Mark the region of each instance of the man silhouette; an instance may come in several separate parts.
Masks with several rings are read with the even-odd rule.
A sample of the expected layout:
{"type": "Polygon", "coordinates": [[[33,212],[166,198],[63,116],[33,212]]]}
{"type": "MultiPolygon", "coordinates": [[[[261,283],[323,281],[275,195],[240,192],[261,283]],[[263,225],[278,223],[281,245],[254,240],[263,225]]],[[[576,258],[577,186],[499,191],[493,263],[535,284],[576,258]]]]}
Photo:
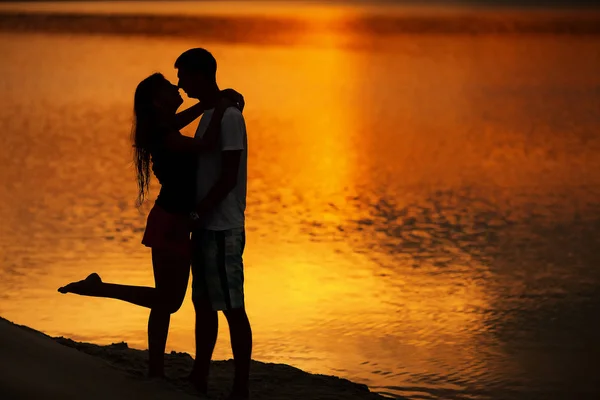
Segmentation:
{"type": "MultiPolygon", "coordinates": [[[[231,107],[226,110],[222,119],[220,145],[214,150],[200,155],[198,160],[197,191],[198,206],[191,216],[196,222],[192,234],[192,276],[192,298],[196,313],[196,357],[190,379],[199,391],[206,393],[210,364],[218,333],[218,311],[223,311],[229,325],[235,369],[233,388],[228,398],[232,400],[244,400],[249,398],[249,374],[252,346],[252,330],[245,310],[243,285],[244,279],[242,256],[245,244],[245,216],[247,176],[247,137],[244,117],[239,109],[231,107]]],[[[199,99],[205,111],[195,134],[196,139],[203,136],[210,121],[215,107],[221,96],[216,80],[217,63],[211,53],[201,48],[193,48],[181,54],[175,64],[179,80],[178,86],[190,97],[199,99]]]]}

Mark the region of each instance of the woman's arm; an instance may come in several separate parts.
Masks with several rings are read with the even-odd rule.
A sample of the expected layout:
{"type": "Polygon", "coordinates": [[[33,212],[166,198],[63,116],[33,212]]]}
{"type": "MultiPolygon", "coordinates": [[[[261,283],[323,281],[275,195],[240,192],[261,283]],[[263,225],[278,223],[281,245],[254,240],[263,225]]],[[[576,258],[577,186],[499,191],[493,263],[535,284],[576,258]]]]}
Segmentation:
{"type": "MultiPolygon", "coordinates": [[[[176,128],[180,130],[187,126],[202,115],[205,110],[200,102],[185,110],[180,112],[176,114],[176,128]]],[[[232,102],[242,111],[245,105],[244,97],[238,92],[233,89],[228,88],[221,91],[222,96],[228,99],[232,102]]]]}
{"type": "Polygon", "coordinates": [[[177,113],[175,118],[176,120],[176,128],[179,130],[183,129],[184,127],[188,125],[203,114],[204,110],[200,102],[178,113],[177,113]]]}
{"type": "Polygon", "coordinates": [[[180,132],[176,131],[169,133],[165,139],[165,144],[170,150],[178,152],[198,154],[215,148],[218,144],[221,131],[221,122],[225,111],[229,104],[227,102],[226,105],[217,107],[214,111],[206,131],[201,139],[196,139],[182,135],[180,132]]]}

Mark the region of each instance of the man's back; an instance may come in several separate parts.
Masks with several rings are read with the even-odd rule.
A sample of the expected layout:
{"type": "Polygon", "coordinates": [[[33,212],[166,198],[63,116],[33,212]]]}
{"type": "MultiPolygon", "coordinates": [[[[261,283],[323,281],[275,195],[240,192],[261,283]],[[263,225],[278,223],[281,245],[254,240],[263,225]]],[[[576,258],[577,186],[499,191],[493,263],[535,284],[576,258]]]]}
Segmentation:
{"type": "MultiPolygon", "coordinates": [[[[217,231],[244,227],[245,223],[246,194],[247,190],[247,136],[245,123],[242,113],[234,107],[230,107],[225,111],[221,125],[221,140],[218,148],[199,156],[197,180],[197,200],[203,199],[215,184],[221,175],[222,152],[229,151],[240,151],[240,159],[236,185],[227,195],[202,221],[202,228],[217,231]]],[[[194,137],[201,138],[204,134],[212,117],[214,109],[205,111],[194,137]]]]}

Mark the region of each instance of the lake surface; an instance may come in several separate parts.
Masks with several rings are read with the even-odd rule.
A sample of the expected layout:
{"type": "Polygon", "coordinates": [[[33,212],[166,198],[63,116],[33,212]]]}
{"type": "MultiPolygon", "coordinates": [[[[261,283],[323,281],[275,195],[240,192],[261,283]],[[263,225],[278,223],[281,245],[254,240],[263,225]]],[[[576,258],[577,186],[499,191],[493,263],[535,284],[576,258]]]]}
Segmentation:
{"type": "MultiPolygon", "coordinates": [[[[399,34],[380,37],[354,31],[327,32],[322,26],[316,41],[312,31],[298,31],[295,37],[313,36],[287,44],[250,32],[243,42],[210,38],[86,33],[0,32],[0,316],[51,334],[98,343],[124,342],[145,349],[147,310],[116,301],[57,294],[57,287],[96,271],[108,282],[153,285],[149,250],[140,244],[149,205],[139,212],[134,206],[136,191],[129,138],[134,86],[148,74],[159,70],[175,82],[174,59],[188,47],[207,46],[219,60],[219,83],[243,92],[250,143],[246,263],[247,304],[255,335],[254,359],[291,364],[311,372],[336,375],[367,384],[376,392],[413,399],[598,399],[600,309],[600,151],[600,36],[535,34],[399,34]]],[[[184,306],[172,319],[168,349],[193,353],[193,307],[188,294],[184,306]]],[[[222,318],[215,359],[231,358],[226,321],[222,318]]],[[[184,131],[193,134],[196,123],[184,131]]]]}

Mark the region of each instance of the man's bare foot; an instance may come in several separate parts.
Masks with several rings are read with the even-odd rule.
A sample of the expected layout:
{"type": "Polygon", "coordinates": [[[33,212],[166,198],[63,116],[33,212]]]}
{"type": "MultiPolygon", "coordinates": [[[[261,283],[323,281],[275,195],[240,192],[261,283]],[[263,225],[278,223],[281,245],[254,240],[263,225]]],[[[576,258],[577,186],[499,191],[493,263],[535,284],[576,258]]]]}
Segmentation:
{"type": "Polygon", "coordinates": [[[168,380],[168,378],[163,374],[147,374],[146,376],[148,380],[155,382],[167,382],[168,380]]]}
{"type": "Polygon", "coordinates": [[[99,289],[102,284],[102,281],[100,277],[97,273],[91,273],[86,279],[76,282],[69,283],[69,284],[58,289],[61,294],[72,293],[82,295],[93,295],[97,294],[99,289]]]}

